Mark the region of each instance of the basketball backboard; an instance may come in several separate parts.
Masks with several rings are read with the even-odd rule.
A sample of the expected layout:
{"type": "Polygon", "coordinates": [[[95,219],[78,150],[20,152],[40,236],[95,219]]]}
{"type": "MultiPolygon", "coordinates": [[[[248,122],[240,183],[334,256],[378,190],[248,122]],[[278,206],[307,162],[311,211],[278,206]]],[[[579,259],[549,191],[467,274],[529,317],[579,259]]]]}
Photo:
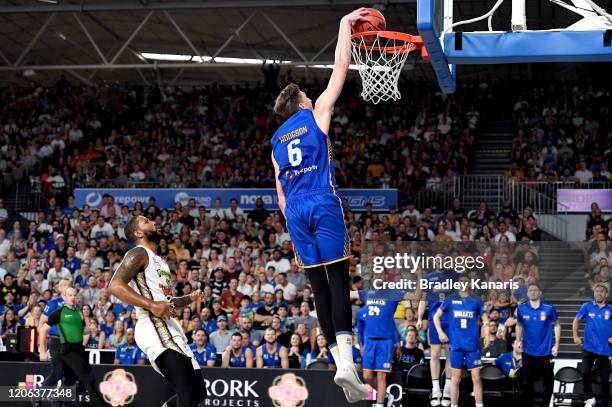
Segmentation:
{"type": "Polygon", "coordinates": [[[464,21],[455,21],[453,17],[453,0],[417,0],[417,27],[424,43],[441,88],[446,93],[454,93],[456,85],[456,65],[467,64],[492,64],[554,62],[589,62],[612,61],[612,16],[592,0],[571,0],[571,5],[561,0],[528,0],[553,3],[557,7],[562,7],[582,17],[579,21],[566,27],[544,30],[529,30],[526,12],[526,0],[505,0],[512,3],[511,21],[507,25],[512,31],[493,31],[491,22],[494,15],[504,0],[498,0],[488,13],[464,21]],[[488,24],[489,31],[464,31],[470,29],[469,24],[485,20],[488,24]]]}

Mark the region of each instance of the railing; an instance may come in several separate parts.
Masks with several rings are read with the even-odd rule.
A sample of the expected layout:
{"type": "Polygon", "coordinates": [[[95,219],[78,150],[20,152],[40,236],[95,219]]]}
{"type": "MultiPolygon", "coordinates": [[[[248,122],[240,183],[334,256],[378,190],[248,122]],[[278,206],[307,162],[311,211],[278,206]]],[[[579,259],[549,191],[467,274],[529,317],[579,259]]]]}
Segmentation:
{"type": "Polygon", "coordinates": [[[579,188],[610,188],[610,183],[592,183],[588,184],[572,183],[539,183],[515,182],[499,176],[475,175],[455,176],[452,181],[437,184],[432,188],[421,191],[415,194],[412,200],[418,208],[430,207],[434,213],[441,213],[450,208],[454,197],[459,197],[466,208],[475,208],[482,200],[488,205],[489,209],[498,212],[501,208],[504,200],[509,200],[513,208],[519,210],[529,205],[538,217],[538,224],[541,229],[563,240],[567,239],[567,228],[568,222],[565,216],[558,215],[567,215],[567,208],[556,200],[557,189],[566,187],[579,188]]]}
{"type": "Polygon", "coordinates": [[[548,196],[534,188],[531,183],[510,181],[505,184],[504,194],[511,202],[513,208],[524,208],[529,205],[533,210],[533,214],[538,215],[538,226],[549,233],[563,240],[567,240],[567,233],[568,221],[566,217],[569,208],[563,204],[559,203],[556,198],[556,190],[554,197],[548,196]]]}
{"type": "Polygon", "coordinates": [[[434,185],[427,189],[417,192],[411,200],[414,201],[416,207],[420,208],[431,207],[434,213],[441,213],[450,208],[452,201],[455,197],[460,197],[463,204],[467,207],[476,207],[482,201],[486,202],[490,210],[499,211],[501,207],[502,197],[502,192],[504,188],[504,178],[500,176],[472,175],[454,176],[451,181],[443,182],[434,185]]]}
{"type": "Polygon", "coordinates": [[[413,195],[406,193],[407,197],[401,197],[403,203],[413,202],[417,208],[431,208],[434,213],[440,213],[450,208],[453,198],[457,196],[459,192],[458,187],[458,178],[454,177],[451,181],[441,182],[423,190],[417,192],[413,195]]]}

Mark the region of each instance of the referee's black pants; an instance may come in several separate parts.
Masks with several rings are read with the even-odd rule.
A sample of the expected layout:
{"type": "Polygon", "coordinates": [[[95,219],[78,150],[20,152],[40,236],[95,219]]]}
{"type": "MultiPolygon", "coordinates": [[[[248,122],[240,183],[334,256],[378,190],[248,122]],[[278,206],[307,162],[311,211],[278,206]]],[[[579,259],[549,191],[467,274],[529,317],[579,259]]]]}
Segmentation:
{"type": "Polygon", "coordinates": [[[43,386],[56,386],[59,380],[63,379],[63,363],[61,358],[62,350],[62,346],[59,337],[55,336],[50,336],[48,342],[48,348],[50,355],[51,371],[48,375],[43,382],[43,386]]]}
{"type": "Polygon", "coordinates": [[[608,384],[610,369],[610,360],[609,356],[596,354],[585,350],[583,350],[582,361],[582,373],[583,385],[586,398],[590,399],[594,397],[591,381],[591,373],[593,368],[594,362],[596,362],[601,385],[601,406],[608,407],[609,403],[609,382],[608,384]]]}
{"type": "Polygon", "coordinates": [[[61,358],[64,364],[66,379],[65,385],[69,386],[73,385],[76,378],[86,388],[91,398],[91,403],[96,406],[100,407],[107,406],[96,386],[92,369],[89,363],[87,354],[82,344],[64,344],[63,346],[61,358]]]}
{"type": "Polygon", "coordinates": [[[542,356],[534,356],[523,353],[523,365],[522,369],[525,382],[524,393],[524,399],[529,405],[533,406],[533,387],[537,380],[541,377],[543,381],[544,391],[542,397],[542,401],[541,406],[548,407],[553,393],[554,383],[554,368],[553,357],[552,355],[542,356]]]}

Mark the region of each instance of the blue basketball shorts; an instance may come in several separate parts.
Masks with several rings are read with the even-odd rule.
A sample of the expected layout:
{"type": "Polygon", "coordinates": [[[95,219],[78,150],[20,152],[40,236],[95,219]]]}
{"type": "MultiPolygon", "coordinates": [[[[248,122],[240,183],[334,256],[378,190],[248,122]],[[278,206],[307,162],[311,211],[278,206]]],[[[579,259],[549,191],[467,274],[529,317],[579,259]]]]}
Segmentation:
{"type": "MultiPolygon", "coordinates": [[[[435,326],[433,319],[428,320],[428,325],[429,345],[444,345],[448,344],[447,342],[443,343],[438,336],[438,332],[435,326]]],[[[450,337],[449,333],[448,324],[445,319],[441,319],[441,325],[444,332],[450,337]]]]}
{"type": "Polygon", "coordinates": [[[392,368],[392,363],[394,351],[394,344],[392,339],[366,339],[364,345],[362,364],[363,369],[379,371],[390,372],[392,368]]]}
{"type": "Polygon", "coordinates": [[[333,263],[350,257],[350,251],[349,238],[345,227],[343,210],[340,198],[330,190],[320,190],[288,198],[285,211],[288,232],[294,247],[298,266],[308,268],[333,263]]]}
{"type": "Polygon", "coordinates": [[[451,368],[457,369],[461,369],[466,368],[470,370],[473,369],[482,367],[481,358],[481,352],[477,350],[477,351],[450,350],[450,364],[451,368]]]}

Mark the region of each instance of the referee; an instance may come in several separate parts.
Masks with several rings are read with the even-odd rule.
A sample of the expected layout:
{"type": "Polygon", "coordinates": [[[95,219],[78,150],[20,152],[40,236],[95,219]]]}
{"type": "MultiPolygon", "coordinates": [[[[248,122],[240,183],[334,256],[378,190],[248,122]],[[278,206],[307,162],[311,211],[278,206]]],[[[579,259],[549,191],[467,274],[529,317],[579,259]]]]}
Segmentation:
{"type": "Polygon", "coordinates": [[[53,326],[57,326],[61,344],[61,354],[60,358],[64,365],[65,371],[67,377],[66,384],[73,384],[76,378],[85,386],[91,398],[93,405],[98,406],[107,406],[100,394],[97,390],[95,384],[95,379],[91,367],[88,362],[86,353],[83,344],[83,339],[84,321],[79,311],[75,306],[76,289],[70,287],[65,289],[63,298],[64,304],[49,315],[49,317],[45,324],[41,327],[41,334],[39,337],[39,352],[41,361],[48,361],[47,346],[47,331],[53,326]]]}
{"type": "Polygon", "coordinates": [[[597,363],[601,386],[601,407],[609,407],[609,389],[608,380],[610,369],[610,358],[612,354],[612,305],[607,304],[608,288],[605,284],[599,283],[594,286],[594,301],[584,302],[573,321],[573,336],[575,344],[583,347],[582,364],[582,373],[584,390],[587,401],[584,407],[595,407],[597,403],[592,390],[591,375],[594,361],[597,363]],[[579,335],[579,325],[581,320],[586,320],[584,336],[584,342],[579,335]]]}
{"type": "Polygon", "coordinates": [[[518,305],[517,316],[516,340],[523,340],[523,371],[525,383],[525,400],[533,406],[533,387],[538,378],[543,377],[544,391],[541,406],[548,407],[553,392],[554,380],[554,370],[553,357],[558,354],[561,328],[554,306],[541,302],[541,287],[536,283],[530,283],[528,287],[527,294],[529,301],[518,305]],[[554,327],[554,344],[553,341],[553,325],[554,327]]]}

